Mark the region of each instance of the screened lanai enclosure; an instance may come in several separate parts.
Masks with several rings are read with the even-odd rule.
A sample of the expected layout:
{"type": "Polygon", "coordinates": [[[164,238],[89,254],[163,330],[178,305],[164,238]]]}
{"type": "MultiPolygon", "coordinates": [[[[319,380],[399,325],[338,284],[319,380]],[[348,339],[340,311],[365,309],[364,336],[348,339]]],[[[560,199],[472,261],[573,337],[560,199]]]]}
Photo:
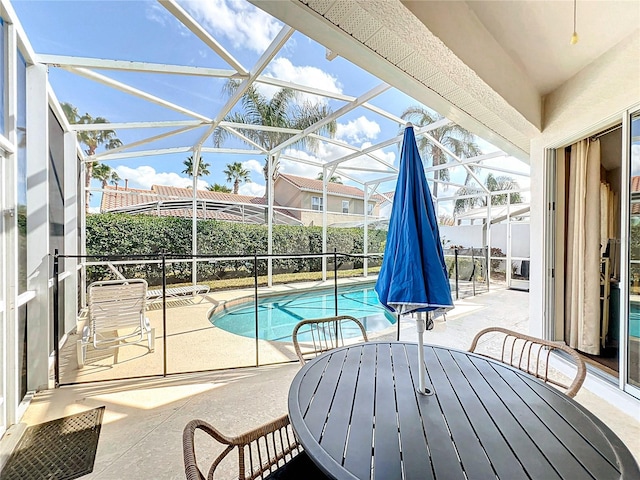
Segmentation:
{"type": "MultiPolygon", "coordinates": [[[[276,201],[273,185],[279,173],[299,172],[303,176],[322,177],[320,205],[327,205],[333,176],[361,189],[365,205],[391,202],[402,126],[409,120],[420,121],[416,133],[421,139],[425,165],[442,219],[458,225],[475,222],[487,224],[480,244],[459,244],[465,247],[489,247],[491,226],[515,218],[503,206],[498,215],[490,213],[491,205],[527,202],[528,169],[517,160],[476,137],[460,138],[455,124],[362,71],[368,82],[347,94],[337,78],[323,89],[312,79],[295,80],[279,78],[277,65],[286,62],[290,49],[303,50],[299,43],[312,41],[258,10],[274,31],[261,54],[239,57],[225,45],[229,41],[194,4],[162,0],[154,13],[198,45],[203,62],[197,66],[146,61],[157,56],[151,44],[140,45],[128,55],[111,53],[108,60],[86,51],[87,56],[33,52],[35,62],[47,66],[53,90],[51,105],[59,121],[66,123],[55,99],[76,106],[80,123],[65,126],[79,135],[79,172],[92,196],[82,195],[83,200],[115,195],[112,187],[85,180],[95,162],[111,167],[127,185],[126,171],[142,163],[179,172],[185,157],[192,159],[192,171],[199,171],[200,162],[208,162],[210,169],[223,169],[226,162],[250,158],[264,161],[264,194],[248,201],[244,197],[200,198],[201,177],[193,175],[190,191],[175,192],[161,188],[111,209],[102,202],[103,210],[139,213],[177,210],[192,217],[194,234],[199,213],[221,212],[242,223],[263,223],[268,226],[267,253],[273,253],[273,224],[294,223],[296,206],[276,201]],[[303,129],[257,122],[255,112],[245,108],[252,98],[274,98],[285,89],[293,93],[297,108],[318,107],[303,129]],[[117,114],[118,122],[95,123],[81,119],[84,111],[102,117],[100,102],[76,99],[66,86],[60,89],[66,93],[57,95],[58,85],[68,85],[72,82],[95,96],[110,95],[109,117],[117,114]],[[395,133],[391,137],[363,143],[356,135],[335,135],[335,130],[354,128],[357,122],[372,124],[371,128],[395,133]],[[99,148],[89,156],[82,139],[99,137],[106,132],[114,132],[123,144],[111,149],[99,148]],[[464,139],[475,145],[473,149],[459,148],[464,139]],[[519,169],[504,167],[510,163],[518,163],[519,169]],[[144,103],[156,108],[135,108],[144,103]],[[488,178],[501,180],[490,185],[488,178]]],[[[322,209],[322,251],[327,251],[327,226],[349,225],[351,218],[330,222],[326,216],[335,216],[330,207],[322,209]]],[[[385,207],[374,216],[371,208],[364,208],[360,216],[365,236],[369,225],[384,219],[385,207]]],[[[314,44],[310,55],[325,54],[315,61],[325,65],[342,59],[314,44]]],[[[140,190],[116,185],[118,197],[139,197],[140,190]]],[[[192,236],[192,254],[200,254],[196,234],[192,236]]],[[[62,28],[52,31],[51,38],[64,33],[62,28]]],[[[506,241],[500,240],[502,252],[507,253],[506,241]]],[[[365,240],[362,254],[371,253],[365,240]]],[[[351,64],[342,71],[360,70],[351,64]]]]}
{"type": "Polygon", "coordinates": [[[438,214],[453,290],[461,296],[487,291],[492,281],[527,290],[529,175],[527,162],[499,149],[397,89],[250,4],[238,3],[226,20],[242,31],[240,17],[265,29],[230,33],[201,2],[131,2],[126,20],[114,5],[107,18],[95,18],[91,1],[75,5],[73,18],[43,3],[41,14],[23,15],[29,3],[5,4],[3,28],[13,54],[4,59],[4,68],[15,73],[17,94],[8,98],[6,107],[17,113],[17,123],[4,125],[17,159],[15,194],[26,212],[16,212],[26,235],[48,235],[48,249],[18,247],[23,308],[46,311],[53,300],[54,330],[60,357],[55,378],[62,383],[265,364],[296,359],[287,345],[290,326],[278,315],[284,311],[293,319],[373,308],[362,314],[372,331],[395,336],[397,318],[377,308],[372,288],[382,254],[398,168],[399,149],[404,127],[412,121],[438,214]],[[147,292],[138,299],[146,303],[148,322],[138,321],[134,337],[121,338],[121,332],[94,332],[89,287],[97,281],[114,282],[145,279],[147,292]],[[308,299],[303,293],[290,294],[292,284],[308,279],[327,290],[308,299]],[[129,222],[138,216],[174,221],[164,233],[129,222]],[[217,290],[210,280],[250,278],[232,294],[217,290]],[[37,205],[49,205],[52,221],[44,228],[30,212],[37,205]],[[118,23],[98,42],[80,40],[89,28],[96,32],[118,23]],[[27,292],[54,284],[46,303],[27,292]],[[269,295],[287,290],[289,295],[279,302],[261,303],[269,295]],[[319,277],[307,276],[283,280],[277,275],[321,272],[319,277]],[[43,257],[47,268],[26,279],[43,257]],[[37,156],[50,158],[49,166],[34,167],[37,156]],[[251,237],[238,226],[257,228],[251,237]],[[32,182],[39,172],[46,173],[42,183],[32,182]],[[246,173],[224,173],[234,165],[246,173]],[[71,45],[61,39],[71,36],[79,39],[71,45]],[[47,130],[49,138],[28,133],[47,130]],[[227,181],[234,193],[218,188],[227,181]],[[24,101],[25,84],[29,86],[29,102],[24,101]],[[22,19],[24,32],[15,26],[22,19]]]}

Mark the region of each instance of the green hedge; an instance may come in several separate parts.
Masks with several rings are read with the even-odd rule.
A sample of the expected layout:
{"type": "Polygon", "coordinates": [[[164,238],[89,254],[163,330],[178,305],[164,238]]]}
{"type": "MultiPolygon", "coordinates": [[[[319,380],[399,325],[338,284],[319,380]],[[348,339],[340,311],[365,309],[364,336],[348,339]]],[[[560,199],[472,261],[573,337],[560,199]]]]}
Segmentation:
{"type": "MultiPolygon", "coordinates": [[[[184,218],[121,214],[96,214],[86,217],[87,255],[156,255],[163,252],[174,254],[190,255],[192,244],[192,220],[184,218]]],[[[248,225],[210,220],[199,220],[197,224],[198,254],[239,256],[267,253],[267,227],[263,225],[248,225]]],[[[278,225],[273,227],[273,253],[279,254],[322,253],[322,227],[311,227],[278,225]]],[[[224,278],[253,275],[253,261],[217,261],[210,263],[200,262],[198,266],[198,279],[203,281],[224,278]]],[[[335,249],[340,253],[363,254],[363,228],[329,228],[327,236],[327,251],[331,252],[335,249]]],[[[293,273],[307,271],[317,271],[321,269],[321,259],[293,258],[273,261],[274,273],[293,273]]],[[[161,276],[158,265],[140,265],[133,267],[123,267],[123,274],[128,277],[145,277],[152,283],[161,276]]],[[[169,282],[183,282],[191,280],[191,262],[170,264],[167,271],[169,282]]],[[[369,229],[369,253],[383,252],[387,231],[369,229]]],[[[341,257],[338,261],[340,268],[358,268],[362,266],[362,260],[341,257]]],[[[107,269],[97,267],[90,270],[91,281],[108,276],[107,269]]],[[[267,261],[259,261],[258,273],[263,276],[267,270],[267,261]]],[[[371,261],[370,266],[379,264],[371,261]]]]}

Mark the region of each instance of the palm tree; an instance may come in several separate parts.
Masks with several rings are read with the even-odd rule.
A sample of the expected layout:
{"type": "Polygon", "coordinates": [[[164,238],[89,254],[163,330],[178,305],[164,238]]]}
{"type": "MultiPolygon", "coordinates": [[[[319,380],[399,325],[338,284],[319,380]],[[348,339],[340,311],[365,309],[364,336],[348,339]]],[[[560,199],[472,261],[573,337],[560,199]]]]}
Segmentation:
{"type": "MultiPolygon", "coordinates": [[[[332,183],[342,184],[343,183],[340,176],[334,175],[332,175],[328,181],[332,183]]],[[[316,178],[318,180],[323,180],[323,172],[320,172],[316,178]]]]}
{"type": "MultiPolygon", "coordinates": [[[[77,139],[88,148],[84,151],[89,157],[96,153],[98,147],[102,145],[107,149],[113,149],[121,146],[122,142],[117,138],[114,130],[100,130],[96,131],[83,131],[77,132],[77,139]]],[[[89,114],[79,115],[77,108],[70,103],[64,102],[61,106],[70,124],[92,124],[109,123],[108,120],[102,117],[93,117],[89,114]]],[[[93,171],[98,162],[86,162],[86,169],[85,186],[86,188],[85,207],[87,213],[89,209],[90,195],[89,190],[91,179],[94,178],[93,171]]]]}
{"type": "MultiPolygon", "coordinates": [[[[231,122],[302,130],[324,119],[333,113],[330,107],[324,103],[298,102],[297,92],[288,88],[283,88],[277,91],[271,98],[267,98],[252,84],[242,96],[242,111],[227,115],[224,120],[231,122]]],[[[277,132],[238,128],[240,133],[269,151],[293,136],[292,134],[277,132]]],[[[316,150],[319,143],[317,139],[309,137],[303,137],[296,143],[313,152],[316,150]]],[[[231,133],[219,127],[214,132],[213,136],[214,144],[219,147],[231,133]]],[[[318,133],[334,137],[337,129],[337,121],[332,121],[318,129],[318,133]]],[[[224,88],[226,94],[230,96],[234,94],[240,86],[240,82],[232,79],[228,81],[224,88]]],[[[263,169],[265,181],[268,181],[268,158],[263,169]]],[[[277,164],[273,172],[273,177],[277,176],[277,164]]]]}
{"type": "MultiPolygon", "coordinates": [[[[490,172],[485,179],[485,185],[490,192],[505,191],[513,190],[514,192],[491,195],[491,205],[501,205],[522,203],[522,199],[517,181],[509,176],[495,176],[490,172]]],[[[455,213],[462,212],[477,206],[487,206],[486,197],[486,193],[478,188],[471,186],[459,188],[456,192],[456,196],[469,195],[478,195],[472,198],[465,198],[457,199],[454,208],[455,213]]]]}
{"type": "Polygon", "coordinates": [[[231,193],[232,189],[225,185],[221,185],[217,183],[214,183],[214,184],[207,187],[208,191],[224,193],[231,193]]]}
{"type": "Polygon", "coordinates": [[[226,168],[223,172],[226,176],[226,182],[233,182],[233,193],[238,195],[239,186],[241,182],[251,182],[249,170],[243,167],[243,165],[239,162],[235,162],[231,164],[227,164],[226,168]]]}
{"type": "MultiPolygon", "coordinates": [[[[455,124],[451,123],[442,127],[433,130],[429,132],[432,137],[460,158],[469,158],[482,154],[481,150],[474,141],[474,136],[467,130],[455,124]]],[[[401,118],[412,121],[417,127],[423,127],[445,118],[421,106],[410,106],[402,113],[401,118]]],[[[430,139],[421,135],[417,142],[423,158],[429,159],[434,167],[448,163],[447,155],[430,139]]],[[[450,171],[446,168],[434,171],[434,180],[450,181],[450,171]]],[[[433,194],[437,199],[438,189],[438,182],[434,182],[433,189],[433,194]]],[[[471,175],[467,174],[465,185],[469,182],[471,175]]],[[[474,170],[474,166],[469,168],[474,170]]]]}
{"type": "MultiPolygon", "coordinates": [[[[211,174],[208,168],[210,164],[203,161],[201,156],[198,167],[197,178],[211,174]]],[[[185,169],[181,172],[191,177],[193,177],[193,156],[190,156],[185,160],[183,162],[185,169]]]]}
{"type": "Polygon", "coordinates": [[[522,198],[519,191],[519,186],[516,180],[509,176],[495,176],[491,173],[489,173],[485,181],[486,187],[492,192],[514,190],[513,192],[494,195],[492,195],[491,205],[501,205],[522,203],[522,198]]]}
{"type": "Polygon", "coordinates": [[[105,164],[96,162],[96,164],[93,168],[93,178],[100,180],[102,185],[103,190],[109,182],[116,185],[121,180],[119,176],[116,171],[109,166],[105,164]]]}

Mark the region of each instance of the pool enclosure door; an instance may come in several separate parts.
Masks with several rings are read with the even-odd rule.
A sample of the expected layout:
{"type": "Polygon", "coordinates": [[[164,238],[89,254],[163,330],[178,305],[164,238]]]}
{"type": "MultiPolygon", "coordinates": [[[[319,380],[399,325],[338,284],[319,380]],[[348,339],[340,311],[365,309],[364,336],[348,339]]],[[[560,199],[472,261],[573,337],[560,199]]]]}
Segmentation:
{"type": "Polygon", "coordinates": [[[507,225],[508,237],[508,258],[510,262],[510,267],[508,271],[507,283],[509,288],[519,290],[529,291],[530,250],[529,235],[529,217],[517,217],[515,218],[510,218],[507,225]]]}

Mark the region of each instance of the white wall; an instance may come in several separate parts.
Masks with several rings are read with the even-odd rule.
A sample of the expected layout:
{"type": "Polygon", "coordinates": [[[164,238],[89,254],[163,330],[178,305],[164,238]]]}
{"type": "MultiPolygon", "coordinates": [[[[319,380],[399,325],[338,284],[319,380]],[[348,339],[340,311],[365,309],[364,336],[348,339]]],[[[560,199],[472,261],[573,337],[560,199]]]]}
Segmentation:
{"type": "Polygon", "coordinates": [[[484,246],[483,235],[483,225],[473,225],[447,226],[441,225],[439,228],[441,239],[445,239],[447,242],[444,248],[447,248],[451,246],[458,246],[479,248],[484,246]]]}
{"type": "Polygon", "coordinates": [[[545,242],[544,223],[547,208],[544,203],[545,177],[544,164],[545,148],[552,148],[567,145],[596,132],[609,124],[620,122],[626,110],[640,103],[640,30],[638,30],[546,97],[544,107],[544,127],[542,133],[531,141],[531,196],[537,200],[531,203],[531,226],[530,317],[530,330],[533,335],[542,336],[544,325],[544,272],[546,267],[543,263],[545,242]]]}
{"type": "MultiPolygon", "coordinates": [[[[483,225],[441,226],[439,228],[441,238],[447,239],[447,244],[445,248],[456,245],[458,246],[479,248],[485,246],[483,238],[483,225]]],[[[527,258],[530,254],[530,225],[527,223],[514,223],[510,224],[512,229],[511,233],[512,237],[511,254],[514,257],[520,257],[527,258]]],[[[505,255],[507,254],[507,223],[491,225],[491,248],[500,248],[505,255]]]]}

